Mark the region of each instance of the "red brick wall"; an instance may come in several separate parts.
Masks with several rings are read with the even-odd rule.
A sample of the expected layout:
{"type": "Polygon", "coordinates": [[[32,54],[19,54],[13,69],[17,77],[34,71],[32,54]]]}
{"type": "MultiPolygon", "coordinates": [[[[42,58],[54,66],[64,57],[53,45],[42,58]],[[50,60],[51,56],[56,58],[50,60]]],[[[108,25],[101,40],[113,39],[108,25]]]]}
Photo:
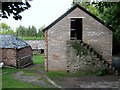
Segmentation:
{"type": "Polygon", "coordinates": [[[48,34],[46,30],[45,33],[45,70],[48,71],[48,37],[47,39],[48,34]]]}
{"type": "Polygon", "coordinates": [[[6,65],[15,66],[16,66],[16,49],[2,49],[2,60],[6,65]]]}

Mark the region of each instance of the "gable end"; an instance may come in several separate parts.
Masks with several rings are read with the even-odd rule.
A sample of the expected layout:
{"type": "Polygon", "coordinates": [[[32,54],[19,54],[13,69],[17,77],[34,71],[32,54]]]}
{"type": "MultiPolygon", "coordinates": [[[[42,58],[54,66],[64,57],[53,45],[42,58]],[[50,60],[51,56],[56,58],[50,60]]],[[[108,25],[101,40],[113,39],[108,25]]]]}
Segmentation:
{"type": "Polygon", "coordinates": [[[102,24],[108,28],[112,31],[115,32],[115,28],[114,30],[111,26],[105,25],[105,23],[101,21],[101,20],[91,13],[79,5],[77,4],[74,6],[61,16],[48,26],[42,31],[44,32],[49,29],[53,26],[58,22],[61,20],[70,13],[78,7],[78,8],[82,10],[89,15],[102,24]]]}

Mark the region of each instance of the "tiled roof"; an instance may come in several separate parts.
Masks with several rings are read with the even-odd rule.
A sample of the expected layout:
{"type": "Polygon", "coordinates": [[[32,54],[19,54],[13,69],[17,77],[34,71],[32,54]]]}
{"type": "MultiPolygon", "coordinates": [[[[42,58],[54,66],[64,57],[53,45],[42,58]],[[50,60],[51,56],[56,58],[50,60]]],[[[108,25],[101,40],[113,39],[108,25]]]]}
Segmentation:
{"type": "Polygon", "coordinates": [[[18,49],[23,48],[29,46],[31,46],[14,35],[10,34],[0,34],[0,48],[14,48],[18,49]]]}

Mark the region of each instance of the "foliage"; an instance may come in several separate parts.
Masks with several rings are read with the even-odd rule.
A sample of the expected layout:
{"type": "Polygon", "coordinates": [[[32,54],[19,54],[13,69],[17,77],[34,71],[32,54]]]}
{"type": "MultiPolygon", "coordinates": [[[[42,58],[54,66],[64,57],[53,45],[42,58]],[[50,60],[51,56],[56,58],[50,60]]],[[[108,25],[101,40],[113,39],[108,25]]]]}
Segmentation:
{"type": "MultiPolygon", "coordinates": [[[[79,2],[81,3],[77,3],[78,4],[84,8],[88,11],[92,13],[94,15],[99,18],[100,16],[99,11],[95,8],[94,4],[92,4],[89,2],[79,2]]],[[[73,6],[76,4],[76,2],[73,0],[73,1],[72,7],[73,6]]]]}
{"type": "Polygon", "coordinates": [[[31,6],[28,2],[22,3],[24,2],[2,2],[2,14],[3,12],[2,18],[7,18],[11,15],[13,15],[13,18],[16,20],[20,19],[21,21],[22,17],[20,14],[20,13],[27,9],[31,7],[31,6]]]}
{"type": "MultiPolygon", "coordinates": [[[[80,5],[93,14],[104,22],[107,26],[111,26],[112,28],[116,30],[117,31],[113,33],[113,54],[115,54],[120,53],[120,47],[119,49],[120,43],[120,13],[119,15],[120,9],[117,8],[120,8],[120,2],[95,2],[97,3],[93,2],[91,4],[87,2],[79,2],[81,3],[77,3],[80,5]]],[[[73,5],[77,4],[76,3],[74,0],[73,1],[73,5]]]]}
{"type": "Polygon", "coordinates": [[[16,32],[12,30],[10,26],[9,26],[5,23],[1,22],[3,23],[0,23],[0,34],[12,34],[18,36],[20,39],[25,40],[44,40],[44,33],[41,31],[46,27],[44,26],[43,28],[43,26],[40,28],[38,34],[37,32],[37,28],[36,30],[35,26],[30,27],[30,25],[27,29],[25,26],[21,26],[21,24],[17,29],[16,27],[16,32]]]}
{"type": "Polygon", "coordinates": [[[96,75],[99,76],[104,76],[106,73],[106,68],[100,68],[97,73],[96,75]]]}
{"type": "Polygon", "coordinates": [[[38,34],[37,32],[37,28],[36,30],[35,26],[30,27],[30,26],[27,28],[23,26],[20,25],[16,30],[16,36],[21,37],[44,37],[44,32],[41,31],[46,27],[44,26],[40,27],[38,31],[38,34]]]}
{"type": "Polygon", "coordinates": [[[18,37],[22,40],[44,40],[44,37],[18,37]]]}
{"type": "Polygon", "coordinates": [[[37,31],[35,27],[35,26],[30,27],[30,26],[27,28],[23,26],[20,25],[16,30],[16,36],[21,37],[36,37],[37,35],[37,31]]]}
{"type": "Polygon", "coordinates": [[[45,25],[44,25],[38,29],[38,32],[37,36],[40,37],[44,37],[44,33],[43,30],[45,29],[45,25]]]}
{"type": "Polygon", "coordinates": [[[0,22],[0,34],[14,34],[14,32],[11,28],[11,27],[7,25],[7,24],[2,22],[1,24],[0,22]]]}
{"type": "Polygon", "coordinates": [[[27,28],[23,26],[20,25],[16,30],[16,36],[21,37],[26,36],[26,30],[27,28]]]}
{"type": "Polygon", "coordinates": [[[119,49],[120,43],[120,13],[119,15],[120,9],[117,8],[120,8],[120,2],[116,3],[114,3],[114,5],[106,9],[103,14],[102,13],[100,17],[103,22],[105,22],[105,24],[110,26],[114,29],[117,31],[113,33],[113,54],[116,54],[120,52],[120,47],[119,49]]]}
{"type": "Polygon", "coordinates": [[[44,63],[45,61],[45,55],[43,54],[34,54],[33,59],[33,63],[35,64],[44,63]]]}
{"type": "Polygon", "coordinates": [[[86,55],[88,54],[86,47],[85,49],[80,43],[79,44],[77,40],[76,40],[72,42],[72,46],[76,51],[77,56],[80,55],[81,57],[81,54],[86,55]]]}
{"type": "Polygon", "coordinates": [[[94,4],[96,8],[99,12],[99,13],[103,13],[104,11],[110,7],[111,7],[116,4],[118,3],[116,2],[95,2],[97,3],[93,2],[92,1],[93,6],[94,4]]]}

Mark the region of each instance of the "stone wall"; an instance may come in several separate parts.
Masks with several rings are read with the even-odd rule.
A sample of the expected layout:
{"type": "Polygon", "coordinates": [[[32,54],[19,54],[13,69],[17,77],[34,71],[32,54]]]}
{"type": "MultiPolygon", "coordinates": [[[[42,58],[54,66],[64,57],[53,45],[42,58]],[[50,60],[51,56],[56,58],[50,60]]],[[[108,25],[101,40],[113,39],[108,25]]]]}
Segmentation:
{"type": "Polygon", "coordinates": [[[2,61],[7,65],[17,67],[17,57],[22,57],[26,56],[31,55],[31,61],[33,64],[33,55],[31,47],[24,47],[26,48],[18,49],[19,50],[13,49],[2,49],[2,61]]]}
{"type": "Polygon", "coordinates": [[[16,68],[16,49],[2,49],[2,60],[6,65],[15,66],[16,68]]]}
{"type": "Polygon", "coordinates": [[[69,39],[70,41],[70,34],[71,34],[70,30],[71,24],[70,26],[71,16],[72,18],[77,17],[81,17],[83,22],[82,21],[83,29],[83,34],[82,32],[83,41],[88,44],[92,47],[101,55],[102,55],[105,60],[111,63],[112,59],[112,31],[110,30],[102,24],[86,13],[78,8],[77,8],[74,10],[69,14],[68,15],[58,22],[48,30],[48,53],[48,70],[54,70],[65,71],[67,69],[66,60],[66,49],[67,51],[66,43],[69,39]]]}
{"type": "Polygon", "coordinates": [[[17,57],[22,57],[31,55],[31,60],[33,64],[33,52],[31,47],[24,47],[26,48],[18,49],[17,52],[17,57]]]}
{"type": "MultiPolygon", "coordinates": [[[[67,44],[67,66],[71,74],[72,73],[77,73],[88,72],[93,71],[91,72],[96,72],[101,68],[106,67],[100,60],[96,60],[98,59],[92,54],[90,53],[92,52],[88,52],[90,51],[86,49],[86,51],[89,53],[85,54],[81,54],[81,56],[76,54],[77,50],[72,47],[72,43],[75,41],[68,41],[67,44]]],[[[83,53],[83,51],[80,52],[83,53]]],[[[85,48],[84,46],[83,48],[85,48]]]]}

